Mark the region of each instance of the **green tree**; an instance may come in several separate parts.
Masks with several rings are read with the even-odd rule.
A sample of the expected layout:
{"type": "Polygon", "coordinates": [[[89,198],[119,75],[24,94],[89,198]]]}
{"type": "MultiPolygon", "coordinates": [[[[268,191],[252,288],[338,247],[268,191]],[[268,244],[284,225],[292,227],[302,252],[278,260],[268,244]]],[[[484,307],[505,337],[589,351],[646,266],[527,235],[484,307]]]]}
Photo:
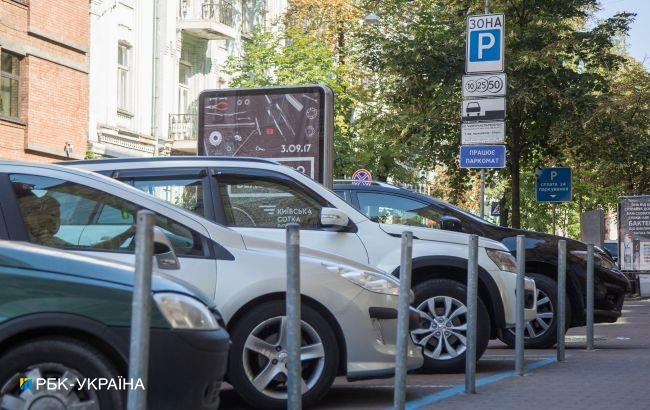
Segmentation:
{"type": "Polygon", "coordinates": [[[335,159],[335,175],[347,175],[355,168],[357,161],[356,152],[353,146],[353,134],[349,125],[356,97],[348,88],[346,67],[337,63],[335,51],[327,41],[316,33],[307,32],[295,27],[285,29],[280,26],[274,26],[270,30],[258,29],[253,32],[250,40],[244,43],[241,57],[232,56],[226,61],[225,72],[232,77],[228,86],[235,87],[280,86],[287,85],[326,84],[332,88],[336,96],[334,117],[335,135],[334,143],[335,159]]]}
{"type": "MultiPolygon", "coordinates": [[[[483,12],[484,1],[452,0],[441,1],[419,0],[408,2],[392,0],[379,3],[375,12],[381,16],[380,24],[360,27],[354,49],[366,69],[367,81],[371,82],[373,110],[363,106],[361,130],[371,131],[372,135],[364,138],[378,141],[382,148],[376,152],[378,165],[386,175],[399,175],[403,169],[431,168],[442,164],[446,165],[454,190],[461,191],[466,188],[470,172],[458,169],[460,79],[464,70],[466,13],[479,14],[483,12]]],[[[510,181],[511,224],[516,227],[521,226],[521,169],[532,170],[538,161],[552,159],[557,166],[564,162],[563,145],[548,137],[557,124],[574,124],[578,128],[585,117],[597,104],[597,96],[608,93],[610,75],[620,64],[623,58],[616,51],[614,40],[616,35],[624,35],[629,28],[630,14],[620,14],[589,29],[586,22],[596,9],[597,0],[495,0],[490,3],[490,12],[503,12],[506,16],[506,71],[508,75],[507,133],[508,163],[507,172],[491,172],[488,181],[508,176],[510,181]]]]}

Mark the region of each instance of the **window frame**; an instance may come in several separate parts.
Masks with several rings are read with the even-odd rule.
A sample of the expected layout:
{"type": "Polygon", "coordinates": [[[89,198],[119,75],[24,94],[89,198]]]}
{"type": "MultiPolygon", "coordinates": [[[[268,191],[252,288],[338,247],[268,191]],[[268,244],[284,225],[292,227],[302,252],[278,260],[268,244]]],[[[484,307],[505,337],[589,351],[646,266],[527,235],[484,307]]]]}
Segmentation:
{"type": "MultiPolygon", "coordinates": [[[[32,243],[30,239],[10,177],[12,175],[21,175],[33,177],[41,177],[59,180],[69,183],[80,185],[86,188],[98,191],[111,196],[116,196],[116,195],[94,187],[90,185],[47,175],[43,175],[24,172],[5,172],[0,175],[0,192],[7,201],[2,203],[4,211],[9,210],[5,215],[11,215],[12,219],[6,219],[12,222],[7,226],[10,240],[22,241],[32,243]]],[[[216,243],[203,234],[170,217],[159,212],[152,211],[156,217],[161,217],[179,225],[191,233],[194,240],[199,239],[202,250],[202,255],[176,254],[178,258],[210,259],[217,259],[216,255],[218,248],[211,246],[211,243],[216,243]]],[[[79,246],[72,246],[70,247],[57,247],[54,249],[63,249],[68,251],[89,252],[102,252],[135,255],[135,250],[124,250],[118,249],[114,250],[79,246]]],[[[135,207],[135,212],[144,209],[148,209],[127,199],[119,198],[135,207]]]]}
{"type": "MultiPolygon", "coordinates": [[[[2,54],[6,54],[14,58],[18,68],[18,74],[14,74],[9,72],[2,71],[2,67],[0,64],[0,80],[3,78],[7,78],[11,81],[15,81],[17,85],[16,90],[17,95],[16,98],[17,102],[16,107],[16,112],[13,116],[10,111],[9,115],[0,113],[0,117],[5,117],[11,119],[18,120],[20,119],[21,109],[20,105],[21,93],[20,89],[21,85],[22,63],[23,57],[18,54],[12,52],[8,50],[2,49],[0,51],[0,59],[2,58],[2,54]]],[[[11,109],[11,92],[10,95],[10,101],[9,106],[11,109]]]]}
{"type": "Polygon", "coordinates": [[[118,44],[117,73],[117,110],[132,113],[132,94],[131,90],[132,78],[132,67],[131,63],[132,59],[132,46],[128,43],[124,41],[119,41],[118,44]],[[124,56],[126,59],[126,64],[120,64],[120,54],[124,50],[124,56]],[[122,74],[124,74],[124,94],[121,93],[122,79],[122,74]]]}
{"type": "MultiPolygon", "coordinates": [[[[366,216],[369,220],[373,221],[373,219],[363,211],[361,206],[361,202],[359,198],[359,194],[366,194],[381,195],[401,198],[421,204],[426,207],[435,209],[439,213],[441,218],[446,215],[444,211],[441,207],[437,205],[424,200],[399,193],[391,193],[383,191],[377,190],[355,190],[355,196],[356,206],[358,210],[366,216]]],[[[427,229],[441,229],[441,227],[439,226],[435,228],[427,227],[427,229]]],[[[380,223],[384,223],[386,222],[375,221],[373,222],[380,223]]],[[[440,221],[438,221],[438,225],[441,225],[440,221]]]]}
{"type": "MultiPolygon", "coordinates": [[[[254,178],[282,184],[283,183],[296,190],[302,191],[306,195],[320,204],[321,208],[326,207],[334,207],[331,203],[303,184],[284,174],[272,171],[260,169],[253,170],[249,168],[226,167],[219,169],[214,169],[212,173],[214,177],[214,196],[216,197],[215,210],[215,214],[217,222],[229,228],[248,228],[228,225],[225,209],[225,202],[220,193],[221,178],[226,177],[254,178]]],[[[320,216],[318,216],[318,227],[300,227],[300,230],[319,231],[331,231],[332,229],[320,225],[320,216]]],[[[345,232],[356,232],[357,228],[350,219],[350,228],[345,232]]],[[[282,229],[284,228],[264,227],[249,227],[255,229],[282,229]]]]}

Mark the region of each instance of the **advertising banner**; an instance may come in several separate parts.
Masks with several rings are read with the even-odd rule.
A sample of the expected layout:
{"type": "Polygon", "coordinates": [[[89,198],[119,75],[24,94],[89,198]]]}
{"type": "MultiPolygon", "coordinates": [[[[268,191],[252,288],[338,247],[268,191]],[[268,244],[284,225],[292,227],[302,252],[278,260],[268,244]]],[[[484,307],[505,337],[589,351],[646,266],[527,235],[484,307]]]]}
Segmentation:
{"type": "Polygon", "coordinates": [[[619,263],[621,270],[630,271],[643,271],[650,272],[650,195],[646,196],[633,196],[621,197],[619,203],[619,213],[618,217],[619,229],[619,263]]]}
{"type": "Polygon", "coordinates": [[[212,156],[232,156],[266,158],[277,161],[293,168],[315,180],[330,187],[332,171],[333,96],[332,89],[324,86],[309,86],[267,87],[261,88],[208,90],[201,93],[199,99],[198,154],[212,156]]]}

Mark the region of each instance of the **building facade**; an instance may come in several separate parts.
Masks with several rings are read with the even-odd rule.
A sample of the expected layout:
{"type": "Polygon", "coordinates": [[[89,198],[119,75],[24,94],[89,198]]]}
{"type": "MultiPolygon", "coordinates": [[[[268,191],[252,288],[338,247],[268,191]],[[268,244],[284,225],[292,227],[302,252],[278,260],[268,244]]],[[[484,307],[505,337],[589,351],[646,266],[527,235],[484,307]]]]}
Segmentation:
{"type": "Polygon", "coordinates": [[[0,159],[25,160],[47,162],[69,158],[84,158],[87,149],[88,105],[89,6],[87,0],[72,0],[63,2],[55,0],[0,0],[0,159]]]}
{"type": "Polygon", "coordinates": [[[229,55],[239,55],[244,41],[254,26],[269,23],[286,9],[286,0],[90,0],[90,107],[88,127],[89,148],[96,156],[147,156],[196,153],[197,96],[203,90],[223,87],[228,83],[223,71],[224,64],[229,55]]]}

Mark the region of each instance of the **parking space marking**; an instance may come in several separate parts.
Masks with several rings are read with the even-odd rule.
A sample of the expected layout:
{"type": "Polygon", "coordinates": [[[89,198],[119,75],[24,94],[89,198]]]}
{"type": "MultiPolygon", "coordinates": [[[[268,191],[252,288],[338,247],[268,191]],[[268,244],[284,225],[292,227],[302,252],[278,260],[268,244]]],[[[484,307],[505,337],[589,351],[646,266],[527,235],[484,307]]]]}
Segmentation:
{"type": "MultiPolygon", "coordinates": [[[[425,396],[421,398],[407,402],[406,407],[407,410],[414,410],[427,405],[432,404],[464,392],[465,385],[463,384],[425,396]]],[[[479,379],[475,382],[478,387],[497,382],[501,380],[518,375],[513,369],[512,371],[498,373],[494,375],[479,379]]],[[[525,371],[528,372],[540,367],[542,367],[557,362],[555,357],[531,363],[525,366],[525,371]]]]}

